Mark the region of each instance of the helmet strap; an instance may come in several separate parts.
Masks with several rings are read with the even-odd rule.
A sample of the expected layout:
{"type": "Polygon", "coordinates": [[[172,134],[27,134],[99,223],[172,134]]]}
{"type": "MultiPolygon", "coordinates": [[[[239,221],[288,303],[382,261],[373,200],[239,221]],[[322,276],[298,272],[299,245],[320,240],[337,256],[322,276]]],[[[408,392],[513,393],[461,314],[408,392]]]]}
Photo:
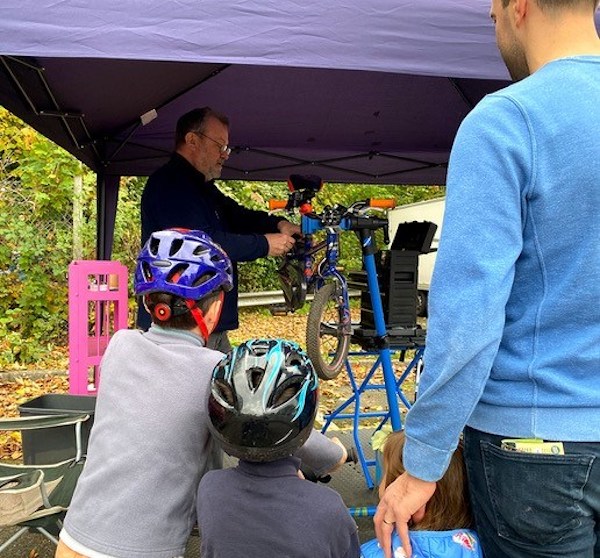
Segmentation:
{"type": "Polygon", "coordinates": [[[202,311],[197,305],[195,300],[190,299],[186,299],[185,303],[187,307],[191,313],[195,321],[199,328],[204,339],[207,344],[209,335],[202,311]]]}

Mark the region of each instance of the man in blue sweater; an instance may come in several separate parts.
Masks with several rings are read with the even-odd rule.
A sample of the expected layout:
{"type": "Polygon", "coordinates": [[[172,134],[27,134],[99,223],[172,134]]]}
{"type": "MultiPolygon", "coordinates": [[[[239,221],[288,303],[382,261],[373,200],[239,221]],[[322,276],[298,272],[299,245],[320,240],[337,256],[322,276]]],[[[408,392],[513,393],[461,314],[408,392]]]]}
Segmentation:
{"type": "MultiPolygon", "coordinates": [[[[178,119],[175,135],[175,152],[169,161],[150,176],[143,192],[141,206],[142,230],[142,243],[146,242],[152,232],[175,227],[203,230],[226,251],[233,264],[234,288],[226,294],[220,322],[208,341],[208,347],[225,352],[231,349],[226,332],[238,328],[238,297],[237,262],[254,260],[267,256],[279,256],[285,254],[294,244],[293,234],[300,233],[300,227],[280,217],[271,216],[265,212],[249,210],[222,193],[213,182],[220,177],[223,165],[229,157],[229,119],[207,107],[191,110],[178,119]]],[[[145,330],[150,326],[150,317],[141,306],[137,324],[145,330]]]]}
{"type": "Polygon", "coordinates": [[[498,47],[515,83],[483,99],[462,124],[455,139],[448,171],[446,213],[431,291],[425,367],[417,401],[406,418],[405,473],[387,488],[374,520],[377,534],[389,557],[391,535],[395,526],[409,555],[408,521],[421,515],[464,430],[466,460],[476,524],[486,558],[568,556],[572,558],[600,556],[600,42],[594,20],[598,0],[493,0],[490,15],[495,24],[498,47]]]}

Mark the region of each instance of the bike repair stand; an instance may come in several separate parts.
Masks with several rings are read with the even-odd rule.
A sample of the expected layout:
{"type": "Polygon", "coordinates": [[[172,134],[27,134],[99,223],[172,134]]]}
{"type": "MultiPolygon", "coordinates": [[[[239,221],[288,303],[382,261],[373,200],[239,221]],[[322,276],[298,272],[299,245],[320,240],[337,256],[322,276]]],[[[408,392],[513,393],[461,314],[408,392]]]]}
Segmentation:
{"type": "MultiPolygon", "coordinates": [[[[377,465],[376,459],[367,460],[359,434],[359,424],[362,419],[381,418],[374,432],[379,431],[389,419],[393,432],[403,428],[399,408],[401,404],[408,410],[411,406],[402,389],[402,384],[411,373],[415,371],[415,386],[417,386],[423,364],[423,355],[425,347],[425,331],[416,326],[416,306],[411,320],[415,327],[394,327],[387,329],[375,258],[376,251],[374,231],[360,229],[360,238],[372,313],[372,321],[376,331],[358,328],[353,331],[353,342],[360,344],[364,350],[348,355],[376,355],[377,359],[359,386],[356,381],[349,358],[345,366],[353,393],[347,400],[326,416],[322,431],[325,432],[333,420],[353,419],[353,438],[368,489],[374,488],[374,482],[369,467],[377,465]],[[361,395],[367,391],[385,389],[388,411],[361,411],[361,395]],[[407,350],[415,350],[414,355],[397,380],[391,362],[392,354],[399,353],[401,363],[405,360],[407,350]],[[382,368],[384,384],[374,383],[373,378],[378,368],[382,368]],[[353,413],[343,412],[353,403],[353,413]]],[[[409,295],[416,302],[418,255],[429,251],[435,228],[432,223],[406,223],[399,226],[392,248],[396,245],[401,252],[402,256],[391,255],[390,269],[402,276],[409,275],[415,279],[409,287],[409,295]],[[412,261],[408,268],[402,260],[395,263],[395,259],[412,261]]],[[[389,319],[392,312],[391,308],[407,295],[397,291],[390,278],[386,299],[389,319]]]]}
{"type": "MultiPolygon", "coordinates": [[[[399,416],[398,408],[401,403],[408,411],[411,405],[402,390],[402,384],[411,373],[416,372],[417,378],[421,371],[424,346],[417,347],[403,346],[391,346],[389,350],[390,356],[398,351],[402,355],[409,349],[414,349],[415,353],[411,360],[398,378],[393,377],[392,396],[394,403],[390,405],[388,387],[385,383],[386,376],[381,355],[376,351],[362,351],[350,352],[348,357],[377,356],[369,371],[361,382],[357,383],[349,357],[346,361],[346,370],[353,394],[332,412],[325,416],[324,432],[334,420],[352,420],[353,438],[359,460],[368,489],[374,488],[376,479],[374,479],[369,467],[377,467],[376,459],[367,459],[359,434],[360,420],[381,418],[374,432],[378,431],[390,420],[393,431],[396,429],[391,421],[391,414],[387,411],[362,411],[361,400],[363,394],[368,391],[385,390],[388,397],[388,408],[395,408],[399,416]],[[383,368],[384,384],[377,383],[374,377],[379,368],[383,368]],[[351,412],[343,412],[351,405],[355,406],[351,412]]],[[[401,424],[397,430],[403,429],[401,424]]]]}
{"type": "MultiPolygon", "coordinates": [[[[325,417],[326,421],[322,429],[324,433],[334,419],[352,418],[354,439],[360,461],[368,488],[373,488],[374,484],[368,466],[376,463],[366,460],[359,437],[359,418],[379,416],[383,417],[378,429],[389,419],[393,430],[397,431],[402,429],[402,424],[397,397],[399,392],[391,360],[391,353],[384,316],[375,261],[375,255],[377,251],[373,230],[361,229],[359,233],[364,263],[374,316],[375,326],[375,341],[377,359],[367,376],[360,386],[357,385],[348,359],[346,361],[346,367],[353,392],[352,396],[344,403],[331,413],[325,417]],[[367,384],[380,365],[383,371],[384,387],[386,392],[388,407],[388,413],[379,413],[375,412],[361,413],[360,408],[360,396],[366,389],[380,389],[367,384]],[[350,414],[341,412],[354,402],[354,413],[350,414]]],[[[402,394],[401,399],[404,404],[408,403],[402,394]]]]}

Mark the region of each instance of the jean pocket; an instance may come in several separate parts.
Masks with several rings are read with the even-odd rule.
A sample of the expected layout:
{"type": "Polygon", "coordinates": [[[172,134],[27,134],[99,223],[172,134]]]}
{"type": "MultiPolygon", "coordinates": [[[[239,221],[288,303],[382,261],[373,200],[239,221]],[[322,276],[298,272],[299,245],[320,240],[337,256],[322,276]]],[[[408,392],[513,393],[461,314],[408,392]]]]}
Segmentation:
{"type": "Polygon", "coordinates": [[[583,492],[589,477],[594,458],[586,455],[552,455],[530,454],[504,450],[488,442],[481,441],[481,448],[486,481],[499,536],[514,541],[521,540],[526,543],[545,544],[555,544],[570,532],[580,526],[583,512],[579,504],[583,497],[583,492]]]}

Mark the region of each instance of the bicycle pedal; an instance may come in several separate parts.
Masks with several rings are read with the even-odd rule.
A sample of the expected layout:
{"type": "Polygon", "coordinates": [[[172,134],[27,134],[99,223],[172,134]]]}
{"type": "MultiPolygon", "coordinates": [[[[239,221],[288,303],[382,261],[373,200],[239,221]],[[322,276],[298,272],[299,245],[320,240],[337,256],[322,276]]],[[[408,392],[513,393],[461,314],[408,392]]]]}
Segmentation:
{"type": "Polygon", "coordinates": [[[270,306],[269,310],[272,316],[285,316],[287,315],[289,311],[286,305],[278,305],[276,306],[270,306]]]}

